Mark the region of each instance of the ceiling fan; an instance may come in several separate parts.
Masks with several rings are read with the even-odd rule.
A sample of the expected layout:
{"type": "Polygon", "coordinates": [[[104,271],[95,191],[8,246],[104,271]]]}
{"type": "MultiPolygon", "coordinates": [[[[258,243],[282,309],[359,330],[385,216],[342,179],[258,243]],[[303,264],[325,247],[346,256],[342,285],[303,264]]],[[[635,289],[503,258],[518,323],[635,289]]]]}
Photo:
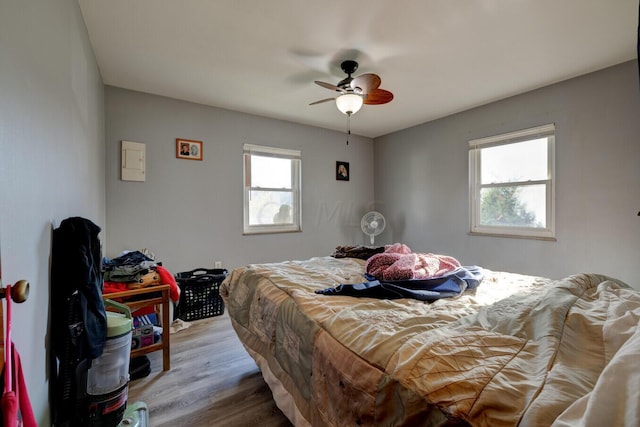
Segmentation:
{"type": "Polygon", "coordinates": [[[358,63],[353,60],[346,60],[341,63],[341,68],[348,76],[335,85],[320,81],[315,81],[316,84],[339,93],[339,95],[310,103],[309,105],[314,105],[330,101],[335,100],[337,108],[343,113],[349,116],[356,113],[361,108],[363,104],[372,105],[384,104],[393,100],[393,94],[389,91],[379,88],[382,79],[376,74],[370,73],[360,75],[356,77],[351,77],[358,67],[358,63]]]}

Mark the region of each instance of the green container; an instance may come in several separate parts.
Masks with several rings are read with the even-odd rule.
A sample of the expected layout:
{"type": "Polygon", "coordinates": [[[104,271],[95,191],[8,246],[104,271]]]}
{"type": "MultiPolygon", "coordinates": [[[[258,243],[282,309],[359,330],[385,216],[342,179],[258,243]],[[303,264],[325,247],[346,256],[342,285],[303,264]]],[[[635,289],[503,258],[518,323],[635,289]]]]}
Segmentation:
{"type": "Polygon", "coordinates": [[[121,311],[119,312],[107,311],[107,339],[118,337],[123,335],[132,331],[132,327],[133,323],[132,318],[131,311],[128,306],[116,302],[108,299],[105,299],[105,307],[110,307],[121,311]]]}

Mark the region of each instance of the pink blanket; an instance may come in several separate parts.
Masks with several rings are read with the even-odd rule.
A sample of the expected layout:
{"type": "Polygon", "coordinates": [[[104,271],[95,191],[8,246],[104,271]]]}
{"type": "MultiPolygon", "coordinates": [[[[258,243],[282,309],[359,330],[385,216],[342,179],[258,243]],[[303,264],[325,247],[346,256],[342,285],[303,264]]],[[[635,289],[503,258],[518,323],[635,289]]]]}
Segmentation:
{"type": "Polygon", "coordinates": [[[365,272],[379,280],[395,280],[418,279],[426,279],[440,276],[452,272],[461,266],[458,260],[450,256],[427,253],[413,253],[409,247],[403,244],[397,243],[387,247],[383,253],[377,254],[369,258],[365,266],[365,272]]]}

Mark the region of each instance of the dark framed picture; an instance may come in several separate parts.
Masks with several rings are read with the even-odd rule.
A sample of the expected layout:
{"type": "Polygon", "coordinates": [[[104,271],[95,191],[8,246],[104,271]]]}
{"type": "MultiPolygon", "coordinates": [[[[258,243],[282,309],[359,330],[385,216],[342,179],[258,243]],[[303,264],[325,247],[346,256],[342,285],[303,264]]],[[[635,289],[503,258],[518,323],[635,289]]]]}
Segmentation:
{"type": "Polygon", "coordinates": [[[349,181],[349,163],[347,162],[336,161],[336,180],[347,181],[349,181]]]}
{"type": "Polygon", "coordinates": [[[191,140],[176,138],[176,158],[195,160],[202,160],[202,141],[191,140]]]}

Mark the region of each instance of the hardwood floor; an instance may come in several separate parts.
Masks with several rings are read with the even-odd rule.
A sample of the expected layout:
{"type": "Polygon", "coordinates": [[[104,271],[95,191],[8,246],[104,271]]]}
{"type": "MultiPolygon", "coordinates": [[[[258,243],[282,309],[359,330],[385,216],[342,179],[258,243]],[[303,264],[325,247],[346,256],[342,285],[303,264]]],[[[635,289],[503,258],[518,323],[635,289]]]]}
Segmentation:
{"type": "Polygon", "coordinates": [[[148,354],[152,370],[149,376],[132,381],[129,386],[129,403],[140,401],[146,403],[149,409],[149,422],[151,427],[174,426],[213,426],[236,427],[252,426],[269,427],[287,427],[292,425],[276,406],[271,393],[254,361],[248,354],[238,339],[225,311],[223,315],[191,322],[191,327],[171,335],[171,371],[162,372],[162,351],[148,354]]]}

